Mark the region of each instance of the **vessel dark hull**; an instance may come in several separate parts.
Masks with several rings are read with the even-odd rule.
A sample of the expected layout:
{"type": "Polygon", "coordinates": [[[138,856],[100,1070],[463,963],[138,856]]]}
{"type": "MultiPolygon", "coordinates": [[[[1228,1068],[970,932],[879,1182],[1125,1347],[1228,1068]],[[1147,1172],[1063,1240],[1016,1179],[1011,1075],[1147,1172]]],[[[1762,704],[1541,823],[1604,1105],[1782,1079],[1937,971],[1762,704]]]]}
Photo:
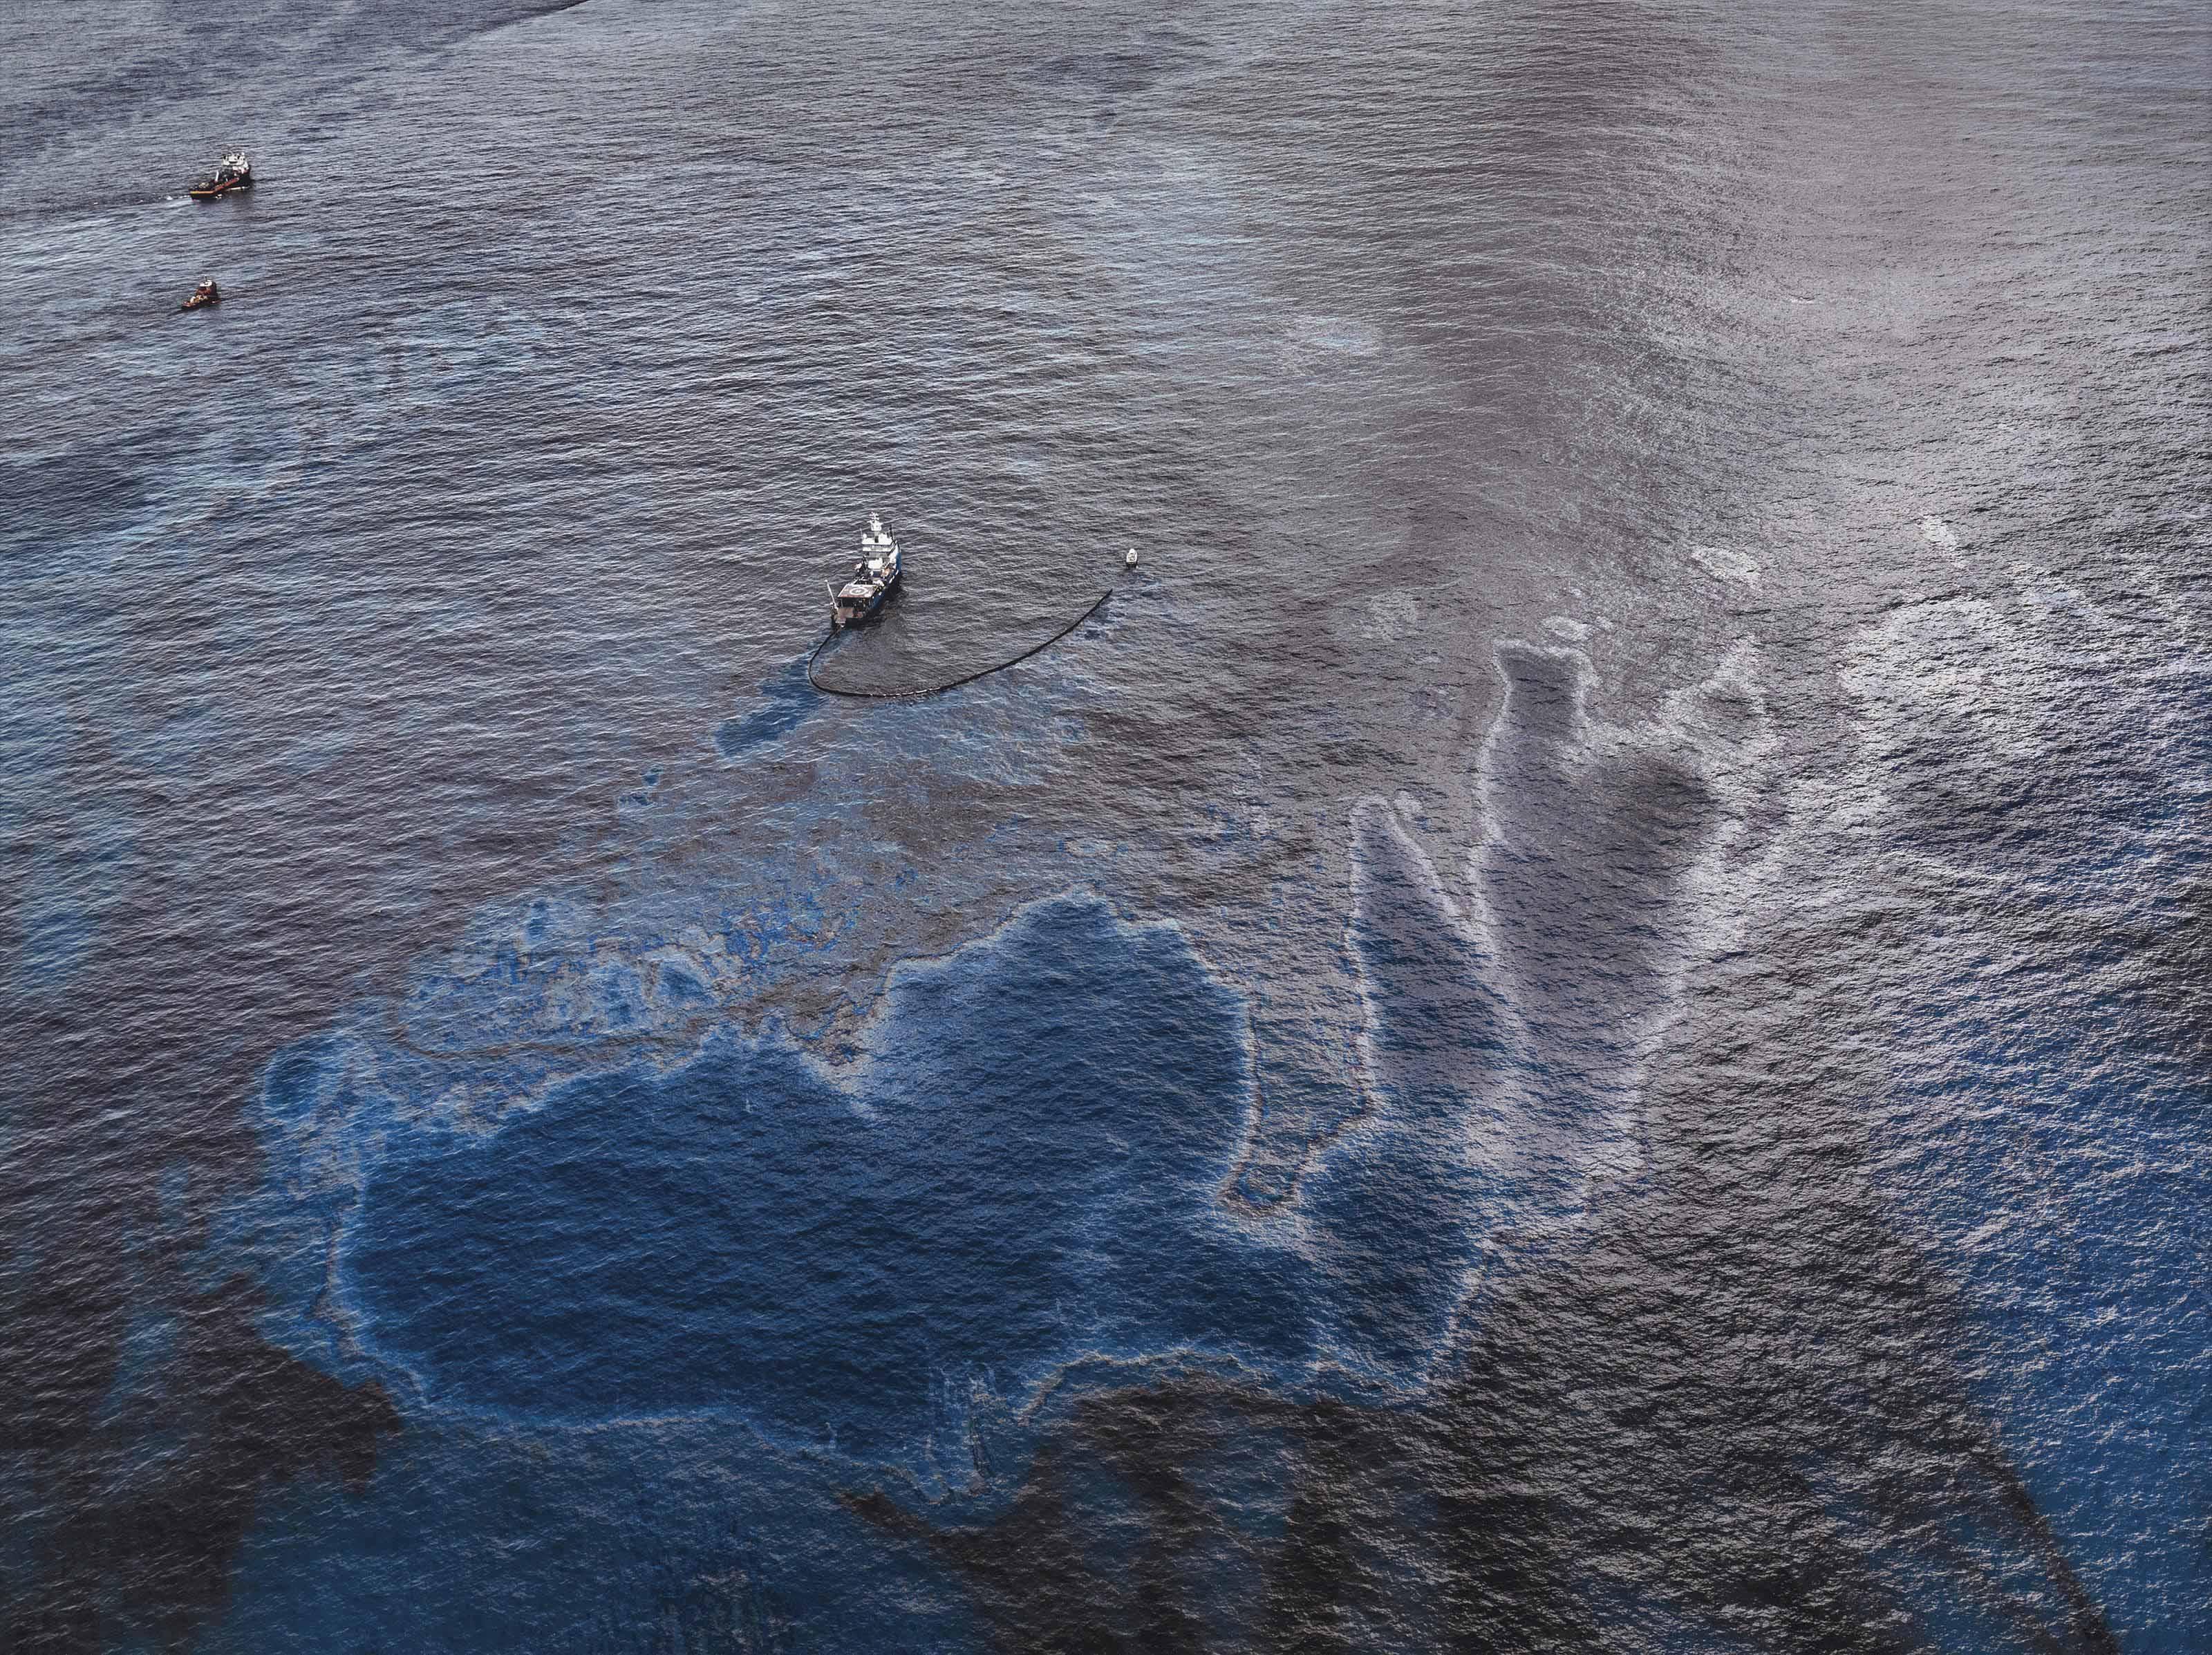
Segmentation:
{"type": "Polygon", "coordinates": [[[252,186],[252,180],[249,178],[208,183],[191,188],[188,192],[192,199],[203,201],[210,200],[234,192],[250,190],[252,186]]]}
{"type": "Polygon", "coordinates": [[[890,597],[899,587],[901,575],[896,572],[864,609],[848,614],[841,609],[832,612],[834,623],[839,628],[859,624],[873,618],[879,613],[890,597]]]}

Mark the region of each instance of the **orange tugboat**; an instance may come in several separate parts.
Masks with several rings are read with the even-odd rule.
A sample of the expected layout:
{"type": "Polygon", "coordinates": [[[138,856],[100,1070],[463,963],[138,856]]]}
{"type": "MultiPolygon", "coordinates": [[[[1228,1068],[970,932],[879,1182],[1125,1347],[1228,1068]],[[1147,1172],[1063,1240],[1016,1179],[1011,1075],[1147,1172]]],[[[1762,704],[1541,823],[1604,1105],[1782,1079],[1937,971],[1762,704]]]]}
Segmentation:
{"type": "Polygon", "coordinates": [[[213,176],[191,189],[188,192],[194,200],[210,200],[234,192],[250,190],[253,183],[250,162],[246,155],[241,151],[228,153],[222,157],[216,172],[213,176]]]}
{"type": "Polygon", "coordinates": [[[220,301],[221,295],[216,283],[209,279],[198,285],[190,297],[179,307],[179,312],[189,311],[216,304],[220,301]]]}

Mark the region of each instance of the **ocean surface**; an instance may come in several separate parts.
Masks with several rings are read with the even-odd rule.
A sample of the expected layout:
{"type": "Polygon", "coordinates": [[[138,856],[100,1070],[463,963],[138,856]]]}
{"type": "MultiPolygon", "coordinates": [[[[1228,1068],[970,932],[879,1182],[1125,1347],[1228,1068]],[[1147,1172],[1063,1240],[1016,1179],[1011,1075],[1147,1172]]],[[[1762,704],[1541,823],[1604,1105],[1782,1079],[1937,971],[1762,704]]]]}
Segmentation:
{"type": "Polygon", "coordinates": [[[0,1651],[49,1652],[2198,1652],[2212,1641],[2212,16],[2200,4],[1010,3],[8,3],[0,30],[0,1651]],[[883,691],[956,678],[1099,612],[1034,660],[937,698],[870,703],[818,695],[805,669],[869,509],[901,537],[906,590],[817,664],[824,684],[883,691]],[[231,145],[254,158],[251,195],[197,204],[183,193],[231,145]]]}

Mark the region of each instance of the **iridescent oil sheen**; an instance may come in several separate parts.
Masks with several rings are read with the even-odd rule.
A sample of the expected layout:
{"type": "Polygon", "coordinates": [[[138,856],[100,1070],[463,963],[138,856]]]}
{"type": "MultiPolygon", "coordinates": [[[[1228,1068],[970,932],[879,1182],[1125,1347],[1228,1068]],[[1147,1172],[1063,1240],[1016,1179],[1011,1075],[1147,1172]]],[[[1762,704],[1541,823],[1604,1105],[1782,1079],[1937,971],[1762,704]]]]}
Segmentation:
{"type": "Polygon", "coordinates": [[[1087,5],[415,4],[191,12],[29,2],[0,38],[0,1648],[80,1652],[2131,1651],[2209,1646],[2212,643],[2203,247],[2212,233],[2212,33],[2189,6],[1087,5]],[[804,668],[869,510],[900,534],[902,591],[836,650],[838,684],[884,689],[958,678],[1107,603],[1049,652],[934,700],[874,704],[817,696],[804,668]],[[183,192],[228,147],[252,155],[252,194],[196,204],[183,192]]]}

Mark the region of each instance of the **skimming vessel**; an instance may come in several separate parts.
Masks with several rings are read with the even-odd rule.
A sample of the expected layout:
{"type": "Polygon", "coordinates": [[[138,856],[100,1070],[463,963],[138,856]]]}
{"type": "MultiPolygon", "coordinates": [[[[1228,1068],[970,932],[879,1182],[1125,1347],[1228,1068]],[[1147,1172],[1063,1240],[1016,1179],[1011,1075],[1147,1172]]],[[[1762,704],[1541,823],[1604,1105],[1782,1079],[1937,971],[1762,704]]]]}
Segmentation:
{"type": "Polygon", "coordinates": [[[191,189],[188,193],[195,200],[208,200],[238,191],[250,190],[254,183],[250,161],[242,150],[224,154],[214,176],[191,189]]]}
{"type": "Polygon", "coordinates": [[[898,584],[901,575],[901,558],[897,544],[872,511],[861,534],[861,557],[854,564],[853,574],[842,587],[830,584],[833,628],[840,630],[875,615],[898,584]]]}

